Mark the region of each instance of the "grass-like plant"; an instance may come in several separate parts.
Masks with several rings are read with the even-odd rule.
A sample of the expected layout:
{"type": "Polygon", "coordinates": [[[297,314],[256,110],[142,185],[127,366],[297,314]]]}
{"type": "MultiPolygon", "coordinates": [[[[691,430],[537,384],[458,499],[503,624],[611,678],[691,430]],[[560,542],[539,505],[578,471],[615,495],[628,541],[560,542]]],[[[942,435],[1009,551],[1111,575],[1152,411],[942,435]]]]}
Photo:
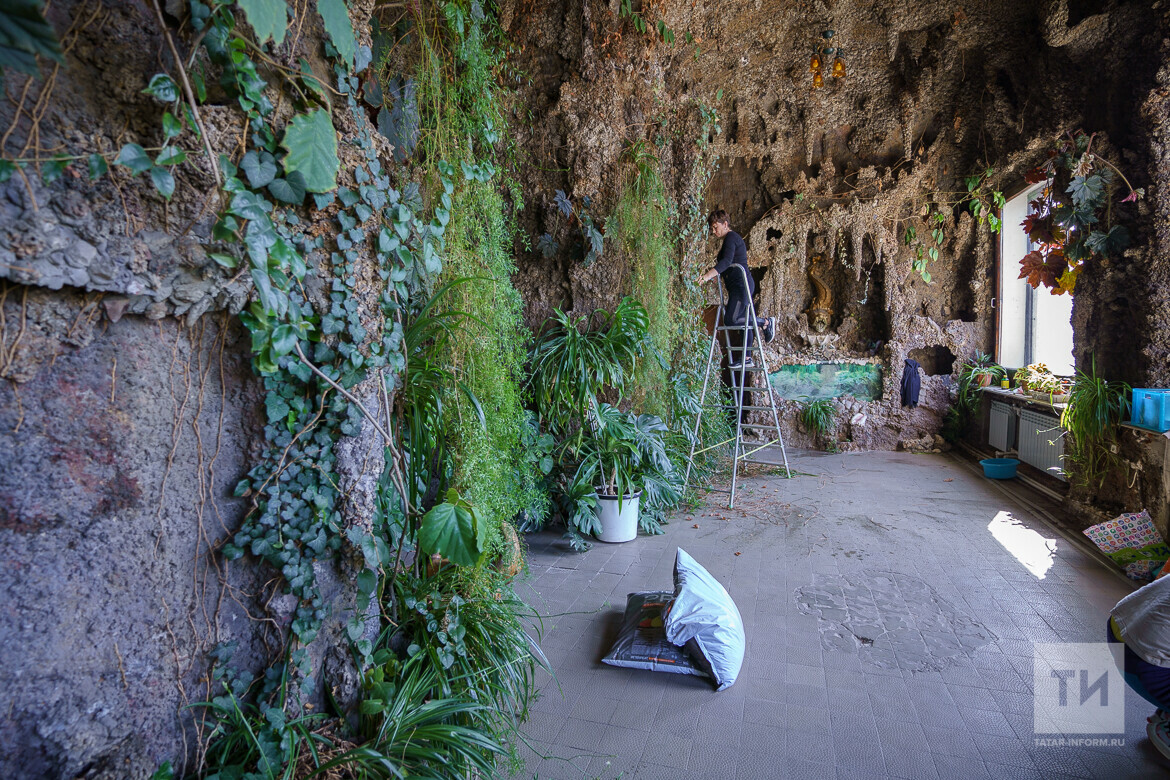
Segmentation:
{"type": "Polygon", "coordinates": [[[485,281],[465,278],[451,281],[439,288],[407,322],[403,335],[406,357],[406,377],[401,399],[403,412],[401,431],[407,474],[406,484],[408,505],[416,510],[425,509],[446,491],[449,474],[446,430],[444,426],[444,399],[453,391],[461,393],[475,410],[477,421],[482,427],[486,425],[483,409],[457,368],[449,360],[450,342],[467,321],[482,322],[469,312],[441,308],[441,303],[448,292],[459,285],[485,281]]]}
{"type": "Polygon", "coordinates": [[[1127,383],[1107,380],[1097,375],[1094,356],[1088,373],[1078,370],[1070,392],[1070,399],[1061,416],[1061,426],[1068,432],[1064,457],[1071,468],[1065,470],[1080,484],[1099,487],[1109,472],[1120,463],[1120,458],[1112,449],[1117,439],[1117,426],[1124,419],[1127,409],[1127,396],[1131,388],[1127,383]]]}
{"type": "Polygon", "coordinates": [[[348,772],[347,776],[383,779],[411,777],[444,780],[473,776],[493,777],[497,759],[507,754],[507,748],[490,730],[480,727],[492,704],[458,696],[441,694],[441,672],[426,657],[419,655],[402,662],[389,658],[366,678],[368,697],[362,703],[363,726],[369,736],[366,742],[323,764],[308,777],[334,777],[338,768],[348,772]],[[383,674],[388,668],[392,675],[388,680],[383,674]]]}
{"type": "MultiPolygon", "coordinates": [[[[382,647],[374,653],[375,666],[366,679],[367,702],[361,706],[364,714],[374,716],[365,726],[375,748],[380,750],[388,719],[396,714],[378,703],[388,702],[411,676],[416,665],[425,671],[426,696],[475,704],[475,708],[460,710],[449,722],[472,729],[490,739],[500,749],[476,742],[477,760],[492,761],[506,751],[535,694],[534,672],[538,665],[548,670],[548,663],[528,631],[540,632],[540,618],[516,596],[508,579],[488,566],[467,567],[445,566],[429,576],[399,579],[396,584],[397,618],[382,638],[382,647]],[[395,647],[405,647],[406,659],[401,661],[395,647]]],[[[463,767],[485,777],[496,775],[467,754],[462,754],[463,767]]],[[[455,771],[443,776],[465,776],[455,771]]]]}
{"type": "Polygon", "coordinates": [[[802,402],[799,415],[801,422],[808,431],[813,434],[815,440],[828,440],[836,430],[836,412],[830,399],[825,398],[821,399],[809,399],[802,402]]]}
{"type": "Polygon", "coordinates": [[[611,388],[620,397],[627,378],[645,351],[647,344],[648,317],[645,309],[636,299],[625,297],[612,314],[598,309],[591,318],[572,316],[558,309],[554,310],[549,326],[531,353],[529,385],[543,421],[551,430],[564,434],[584,420],[591,400],[595,402],[603,388],[611,388]],[[598,321],[597,327],[589,327],[589,320],[598,321]]]}

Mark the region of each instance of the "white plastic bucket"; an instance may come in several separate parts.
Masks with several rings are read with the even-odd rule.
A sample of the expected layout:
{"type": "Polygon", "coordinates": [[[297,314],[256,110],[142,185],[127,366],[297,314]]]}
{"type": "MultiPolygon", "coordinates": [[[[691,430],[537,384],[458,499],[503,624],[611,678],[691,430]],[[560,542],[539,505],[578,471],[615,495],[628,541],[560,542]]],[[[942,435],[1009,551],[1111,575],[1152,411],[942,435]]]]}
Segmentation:
{"type": "Polygon", "coordinates": [[[598,510],[601,527],[601,531],[598,537],[602,542],[618,543],[631,541],[637,537],[640,493],[622,497],[619,510],[619,497],[598,495],[598,510]]]}

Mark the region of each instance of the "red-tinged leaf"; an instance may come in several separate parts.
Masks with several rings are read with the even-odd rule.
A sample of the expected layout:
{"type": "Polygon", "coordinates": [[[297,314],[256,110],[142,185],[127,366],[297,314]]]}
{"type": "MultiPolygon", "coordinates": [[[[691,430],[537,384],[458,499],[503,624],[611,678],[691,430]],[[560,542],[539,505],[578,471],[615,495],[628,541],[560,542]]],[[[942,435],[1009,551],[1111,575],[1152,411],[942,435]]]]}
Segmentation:
{"type": "Polygon", "coordinates": [[[1047,180],[1048,174],[1046,167],[1042,166],[1039,166],[1028,171],[1025,175],[1025,179],[1026,183],[1031,184],[1038,183],[1047,180]]]}
{"type": "Polygon", "coordinates": [[[1027,283],[1035,289],[1042,285],[1050,289],[1055,289],[1058,285],[1058,278],[1069,269],[1061,249],[1057,248],[1045,254],[1038,250],[1031,251],[1021,259],[1021,272],[1018,278],[1026,279],[1027,283]]]}
{"type": "Polygon", "coordinates": [[[1054,238],[1053,221],[1051,216],[1042,216],[1038,213],[1030,213],[1022,223],[1024,230],[1032,240],[1033,242],[1041,244],[1049,244],[1054,243],[1054,238]]]}

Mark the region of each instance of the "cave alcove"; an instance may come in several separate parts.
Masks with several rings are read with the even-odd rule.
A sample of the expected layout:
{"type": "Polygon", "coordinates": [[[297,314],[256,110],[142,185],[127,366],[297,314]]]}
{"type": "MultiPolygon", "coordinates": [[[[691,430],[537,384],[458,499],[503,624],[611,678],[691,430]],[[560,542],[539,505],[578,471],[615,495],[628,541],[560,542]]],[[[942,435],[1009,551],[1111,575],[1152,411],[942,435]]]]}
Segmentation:
{"type": "Polygon", "coordinates": [[[948,347],[936,345],[910,350],[907,357],[918,362],[926,376],[932,376],[949,375],[953,373],[956,356],[948,347]]]}

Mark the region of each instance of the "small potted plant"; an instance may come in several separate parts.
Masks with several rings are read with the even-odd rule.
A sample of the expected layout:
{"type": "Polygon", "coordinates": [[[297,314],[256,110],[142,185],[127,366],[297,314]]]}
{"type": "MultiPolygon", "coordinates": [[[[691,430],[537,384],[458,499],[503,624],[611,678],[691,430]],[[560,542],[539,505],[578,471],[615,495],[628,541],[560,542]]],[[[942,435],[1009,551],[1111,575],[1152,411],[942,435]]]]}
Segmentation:
{"type": "Polygon", "coordinates": [[[971,381],[976,387],[988,387],[1006,377],[1006,370],[994,361],[990,355],[976,352],[975,357],[964,366],[963,373],[970,373],[971,381]]]}
{"type": "Polygon", "coordinates": [[[1036,373],[1029,380],[1029,394],[1040,400],[1045,400],[1052,404],[1065,403],[1069,400],[1069,387],[1067,381],[1060,378],[1050,373],[1036,373]]]}
{"type": "Polygon", "coordinates": [[[1019,369],[1015,372],[1014,379],[1017,386],[1026,392],[1029,391],[1034,383],[1039,383],[1045,375],[1051,376],[1051,373],[1045,363],[1033,363],[1019,369]]]}

